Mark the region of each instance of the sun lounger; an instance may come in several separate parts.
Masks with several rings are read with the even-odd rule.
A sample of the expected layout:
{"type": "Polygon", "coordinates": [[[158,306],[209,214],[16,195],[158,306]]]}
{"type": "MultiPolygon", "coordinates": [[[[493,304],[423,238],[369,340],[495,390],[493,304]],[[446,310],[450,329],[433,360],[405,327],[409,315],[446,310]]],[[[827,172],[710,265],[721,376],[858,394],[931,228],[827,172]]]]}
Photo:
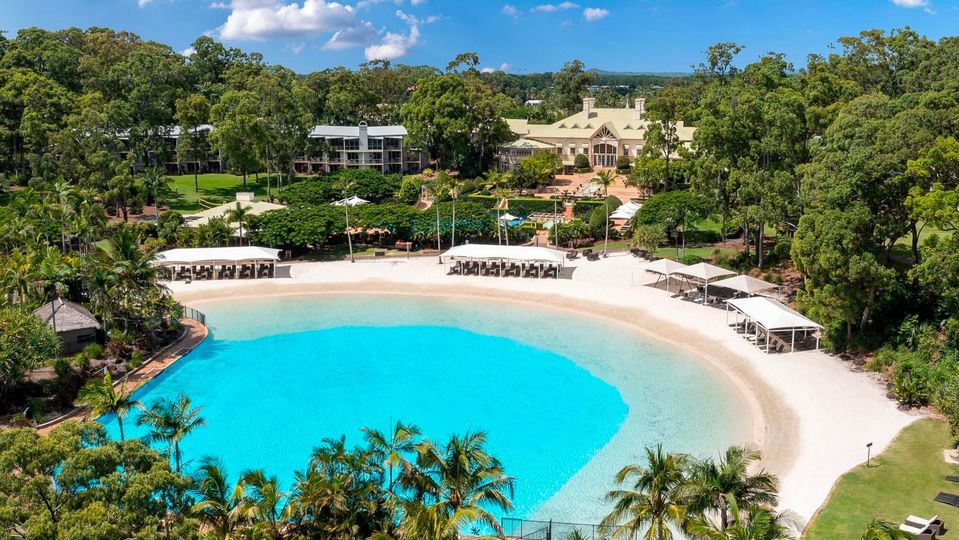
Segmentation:
{"type": "Polygon", "coordinates": [[[959,483],[959,476],[945,476],[945,480],[952,482],[954,482],[959,483]]]}
{"type": "Polygon", "coordinates": [[[959,507],[959,495],[943,492],[941,492],[933,499],[937,502],[950,505],[955,507],[959,507]]]}
{"type": "Polygon", "coordinates": [[[925,528],[937,535],[941,535],[944,528],[944,522],[936,515],[929,519],[922,518],[914,515],[909,515],[905,521],[906,524],[925,528]]]}
{"type": "Polygon", "coordinates": [[[915,538],[925,540],[934,540],[936,534],[926,527],[915,526],[908,524],[900,524],[899,529],[911,535],[915,538]]]}

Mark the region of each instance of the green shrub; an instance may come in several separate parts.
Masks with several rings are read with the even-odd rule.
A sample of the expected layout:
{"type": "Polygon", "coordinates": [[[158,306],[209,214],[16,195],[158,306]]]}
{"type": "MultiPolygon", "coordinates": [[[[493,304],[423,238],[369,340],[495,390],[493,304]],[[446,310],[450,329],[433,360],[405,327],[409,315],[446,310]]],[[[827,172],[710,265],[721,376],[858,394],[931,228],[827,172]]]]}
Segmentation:
{"type": "Polygon", "coordinates": [[[126,363],[126,367],[130,370],[136,369],[142,365],[144,361],[143,354],[139,351],[134,351],[131,356],[130,360],[126,363]]]}
{"type": "Polygon", "coordinates": [[[554,207],[557,215],[562,215],[563,209],[563,202],[551,199],[533,198],[512,198],[508,200],[508,208],[509,212],[521,217],[526,217],[533,213],[553,213],[554,207]]]}
{"type": "Polygon", "coordinates": [[[498,198],[491,195],[472,194],[468,196],[467,195],[466,200],[470,202],[474,202],[480,204],[484,207],[490,209],[495,208],[498,198]]]}
{"type": "Polygon", "coordinates": [[[28,407],[30,416],[34,422],[39,423],[41,422],[44,416],[49,410],[48,404],[45,400],[37,398],[33,398],[28,401],[27,407],[28,407]]]}
{"type": "Polygon", "coordinates": [[[592,237],[591,231],[589,224],[577,218],[567,223],[559,224],[558,229],[560,243],[564,244],[572,241],[584,239],[592,237]]]}
{"type": "MultiPolygon", "coordinates": [[[[593,233],[594,238],[601,238],[605,236],[606,224],[606,220],[608,215],[621,205],[620,199],[610,195],[606,200],[605,210],[602,204],[596,206],[590,214],[589,223],[591,229],[593,233]]],[[[616,232],[611,227],[610,232],[611,237],[615,236],[616,232]]]]}
{"type": "Polygon", "coordinates": [[[630,158],[627,156],[619,156],[616,161],[616,167],[617,171],[622,172],[628,172],[630,169],[632,164],[630,158]]]}
{"type": "Polygon", "coordinates": [[[574,166],[578,171],[583,170],[581,171],[586,172],[591,169],[589,159],[587,155],[583,154],[577,154],[574,159],[574,166]]]}
{"type": "Polygon", "coordinates": [[[604,202],[603,200],[578,200],[574,202],[574,216],[583,219],[588,219],[591,215],[595,208],[602,206],[604,202]]]}
{"type": "Polygon", "coordinates": [[[638,225],[633,228],[632,235],[632,245],[651,254],[655,253],[656,249],[667,242],[667,237],[662,227],[658,225],[638,225]]]}
{"type": "Polygon", "coordinates": [[[406,176],[403,179],[396,196],[397,201],[409,205],[413,205],[419,200],[422,186],[424,182],[422,178],[418,176],[406,176]]]}
{"type": "Polygon", "coordinates": [[[699,263],[703,261],[701,257],[697,255],[691,254],[686,254],[681,257],[680,262],[685,265],[694,265],[699,263]]]}

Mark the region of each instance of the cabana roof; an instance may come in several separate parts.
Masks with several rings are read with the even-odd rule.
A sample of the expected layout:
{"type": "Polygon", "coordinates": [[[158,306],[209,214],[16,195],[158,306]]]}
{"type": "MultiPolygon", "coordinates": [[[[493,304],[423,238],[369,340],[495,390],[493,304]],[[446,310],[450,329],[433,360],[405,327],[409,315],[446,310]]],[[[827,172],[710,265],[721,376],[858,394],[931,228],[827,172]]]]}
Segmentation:
{"type": "Polygon", "coordinates": [[[729,300],[727,303],[750,319],[763,327],[768,331],[786,330],[821,329],[822,326],[776,300],[764,297],[745,298],[729,300]]]}
{"type": "Polygon", "coordinates": [[[56,318],[56,332],[63,332],[88,329],[99,329],[101,325],[88,309],[79,304],[57,298],[56,300],[43,304],[32,313],[48,325],[53,326],[54,313],[56,318]]]}
{"type": "Polygon", "coordinates": [[[495,259],[519,262],[546,262],[564,265],[566,253],[560,251],[541,247],[525,246],[509,246],[482,244],[466,244],[457,246],[448,250],[441,255],[441,259],[454,257],[468,259],[495,259]]]}
{"type": "Polygon", "coordinates": [[[702,262],[697,264],[685,267],[673,272],[682,275],[701,279],[708,282],[719,277],[736,274],[737,272],[702,262]]]}
{"type": "Polygon", "coordinates": [[[246,261],[279,261],[279,250],[255,246],[243,246],[237,247],[187,248],[179,248],[165,251],[158,254],[155,263],[162,266],[183,265],[190,265],[202,263],[211,264],[233,264],[246,261]]]}
{"type": "Polygon", "coordinates": [[[642,206],[642,204],[634,201],[628,201],[620,206],[613,212],[609,215],[611,219],[623,219],[627,220],[631,219],[642,206]]]}
{"type": "Polygon", "coordinates": [[[686,266],[676,261],[669,259],[661,259],[647,264],[644,266],[644,270],[663,275],[668,277],[670,275],[677,272],[679,270],[686,268],[686,266]]]}
{"type": "Polygon", "coordinates": [[[348,206],[353,207],[368,203],[369,201],[354,195],[331,203],[335,206],[348,206]]]}
{"type": "Polygon", "coordinates": [[[768,282],[746,275],[739,275],[711,283],[714,286],[731,289],[749,294],[753,294],[778,287],[776,284],[768,282]]]}

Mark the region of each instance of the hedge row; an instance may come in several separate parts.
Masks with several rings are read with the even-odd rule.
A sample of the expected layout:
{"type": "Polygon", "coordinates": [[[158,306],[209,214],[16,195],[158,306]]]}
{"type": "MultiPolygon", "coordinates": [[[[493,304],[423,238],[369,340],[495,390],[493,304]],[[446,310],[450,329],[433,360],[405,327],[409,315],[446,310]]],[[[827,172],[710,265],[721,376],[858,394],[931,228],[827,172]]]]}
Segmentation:
{"type": "Polygon", "coordinates": [[[473,194],[466,196],[466,198],[468,201],[477,203],[488,209],[494,208],[497,202],[497,197],[489,195],[473,194]]]}
{"type": "Polygon", "coordinates": [[[595,209],[602,206],[605,201],[601,199],[599,200],[578,200],[574,202],[574,216],[587,220],[593,211],[595,209]]]}
{"type": "Polygon", "coordinates": [[[512,198],[508,200],[508,208],[509,212],[518,216],[523,217],[527,216],[533,213],[551,213],[555,210],[560,215],[563,211],[563,202],[551,199],[533,198],[512,198]]]}

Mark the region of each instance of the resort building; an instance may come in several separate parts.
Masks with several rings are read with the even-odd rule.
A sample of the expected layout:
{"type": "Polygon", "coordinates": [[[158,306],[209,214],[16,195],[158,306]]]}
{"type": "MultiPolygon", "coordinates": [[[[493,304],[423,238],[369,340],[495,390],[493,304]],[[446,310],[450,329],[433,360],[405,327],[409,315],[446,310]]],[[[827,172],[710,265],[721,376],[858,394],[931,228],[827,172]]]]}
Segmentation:
{"type": "MultiPolygon", "coordinates": [[[[582,111],[552,124],[531,124],[525,119],[506,119],[517,140],[501,146],[497,152],[497,162],[500,170],[512,170],[524,159],[538,152],[554,152],[561,157],[567,173],[572,173],[575,157],[579,154],[587,155],[591,166],[595,168],[614,168],[618,156],[637,157],[645,143],[645,132],[649,123],[645,116],[645,98],[636,98],[634,108],[595,108],[595,98],[588,97],[583,99],[582,111]]],[[[690,145],[695,128],[686,126],[680,121],[677,126],[677,134],[682,145],[690,145]]]]}
{"type": "Polygon", "coordinates": [[[298,174],[313,174],[333,171],[346,168],[365,169],[377,169],[384,173],[419,173],[425,165],[423,153],[419,150],[406,147],[405,140],[408,135],[406,128],[400,125],[380,126],[369,126],[363,121],[356,126],[316,126],[311,130],[306,151],[294,161],[294,168],[298,174]]]}
{"type": "MultiPolygon", "coordinates": [[[[165,149],[164,156],[158,157],[151,153],[147,156],[146,162],[140,157],[134,167],[136,171],[141,172],[149,165],[157,165],[162,167],[166,173],[172,175],[200,173],[222,173],[226,167],[226,162],[219,150],[206,143],[206,150],[198,152],[196,159],[190,156],[181,157],[177,150],[186,138],[182,136],[182,129],[177,125],[166,129],[161,136],[165,149]]],[[[124,145],[120,155],[120,159],[127,159],[131,150],[130,143],[130,132],[126,131],[119,134],[118,138],[124,145]]],[[[197,134],[202,136],[204,140],[216,128],[208,123],[195,127],[197,134]]]]}
{"type": "Polygon", "coordinates": [[[61,352],[68,355],[80,352],[85,346],[97,342],[101,325],[88,309],[76,303],[58,298],[37,308],[33,313],[45,323],[53,328],[61,342],[61,352]]]}

